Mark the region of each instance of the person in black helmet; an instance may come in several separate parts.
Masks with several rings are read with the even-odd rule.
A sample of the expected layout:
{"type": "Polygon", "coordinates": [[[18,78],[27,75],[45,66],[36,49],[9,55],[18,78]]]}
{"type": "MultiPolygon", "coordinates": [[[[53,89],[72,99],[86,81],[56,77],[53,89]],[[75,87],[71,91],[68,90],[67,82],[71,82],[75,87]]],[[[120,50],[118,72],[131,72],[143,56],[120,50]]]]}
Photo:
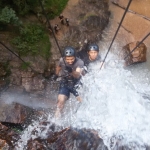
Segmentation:
{"type": "Polygon", "coordinates": [[[90,63],[95,62],[101,59],[100,55],[99,54],[99,46],[96,44],[89,44],[87,48],[87,55],[86,53],[83,57],[82,55],[82,59],[84,62],[85,66],[88,66],[89,64],[90,63]]]}
{"type": "Polygon", "coordinates": [[[56,80],[61,71],[61,74],[62,78],[60,84],[58,97],[57,108],[55,115],[56,117],[60,116],[62,110],[64,106],[65,101],[69,98],[71,92],[75,96],[79,102],[81,102],[81,99],[77,91],[76,92],[76,87],[81,77],[82,71],[83,73],[84,62],[80,59],[76,57],[75,50],[74,48],[69,46],[64,49],[64,57],[62,58],[60,58],[59,62],[56,67],[55,75],[53,76],[53,80],[56,80]]]}

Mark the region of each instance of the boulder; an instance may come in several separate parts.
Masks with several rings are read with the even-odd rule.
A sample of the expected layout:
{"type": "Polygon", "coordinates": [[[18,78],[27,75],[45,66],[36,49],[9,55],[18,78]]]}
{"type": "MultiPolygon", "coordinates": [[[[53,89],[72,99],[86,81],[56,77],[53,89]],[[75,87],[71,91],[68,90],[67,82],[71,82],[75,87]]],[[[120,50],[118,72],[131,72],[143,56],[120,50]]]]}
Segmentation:
{"type": "Polygon", "coordinates": [[[29,116],[28,117],[29,111],[25,106],[15,103],[9,104],[7,104],[3,102],[1,102],[0,105],[1,105],[0,110],[1,114],[0,118],[0,122],[4,122],[15,123],[20,123],[20,124],[24,123],[29,116]]]}
{"type": "Polygon", "coordinates": [[[67,150],[71,150],[77,148],[75,149],[81,150],[100,149],[107,150],[107,148],[104,144],[102,139],[100,138],[98,134],[95,130],[88,129],[82,128],[84,129],[79,129],[68,127],[69,128],[60,129],[62,128],[54,125],[56,124],[52,124],[49,122],[43,122],[31,132],[34,134],[38,135],[38,131],[40,130],[44,133],[47,129],[47,134],[46,132],[47,137],[45,138],[40,137],[40,136],[34,139],[30,139],[27,144],[27,150],[34,149],[40,150],[41,149],[48,149],[67,150]],[[59,131],[55,130],[59,128],[60,128],[59,131]],[[50,128],[47,128],[48,127],[50,128]]]}
{"type": "Polygon", "coordinates": [[[131,53],[132,50],[137,46],[139,42],[137,41],[138,42],[134,42],[130,43],[123,47],[123,49],[124,57],[125,57],[130,53],[132,54],[130,55],[125,59],[125,63],[127,66],[137,63],[146,62],[146,54],[147,48],[145,44],[143,43],[142,43],[131,53]]]}
{"type": "Polygon", "coordinates": [[[5,122],[21,123],[24,123],[26,118],[27,118],[27,111],[25,107],[21,105],[16,103],[12,109],[8,110],[7,109],[7,113],[6,117],[7,115],[5,122]]]}

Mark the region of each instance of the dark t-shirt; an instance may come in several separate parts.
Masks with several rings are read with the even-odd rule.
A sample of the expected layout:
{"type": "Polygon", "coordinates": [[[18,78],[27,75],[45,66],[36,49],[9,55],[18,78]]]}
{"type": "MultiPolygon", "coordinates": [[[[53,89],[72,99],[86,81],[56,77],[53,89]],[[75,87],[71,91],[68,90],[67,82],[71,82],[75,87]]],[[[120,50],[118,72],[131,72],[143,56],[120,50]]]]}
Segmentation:
{"type": "Polygon", "coordinates": [[[62,71],[62,75],[65,75],[66,71],[65,72],[65,67],[68,66],[72,68],[74,72],[75,71],[76,71],[77,68],[81,68],[81,70],[84,66],[84,63],[81,59],[77,58],[76,58],[74,63],[70,65],[71,64],[69,64],[65,62],[64,64],[64,59],[62,58],[61,57],[58,63],[58,66],[62,68],[61,71],[62,71]],[[66,64],[65,65],[65,63],[66,63],[66,64]]]}
{"type": "Polygon", "coordinates": [[[91,63],[98,62],[96,61],[101,61],[101,58],[99,54],[97,57],[94,61],[92,61],[89,59],[89,55],[85,52],[84,52],[81,51],[77,53],[77,56],[81,59],[83,60],[84,64],[86,67],[91,63]]]}

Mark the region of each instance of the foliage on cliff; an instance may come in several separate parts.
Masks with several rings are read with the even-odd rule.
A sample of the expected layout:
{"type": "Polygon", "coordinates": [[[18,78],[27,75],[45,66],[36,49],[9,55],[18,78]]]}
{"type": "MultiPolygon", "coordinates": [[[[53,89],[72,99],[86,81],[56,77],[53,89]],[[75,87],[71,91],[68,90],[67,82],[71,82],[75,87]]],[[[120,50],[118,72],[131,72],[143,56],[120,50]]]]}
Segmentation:
{"type": "MultiPolygon", "coordinates": [[[[48,33],[45,27],[47,26],[45,22],[39,22],[41,21],[39,17],[42,17],[45,21],[45,17],[40,4],[38,0],[1,0],[0,3],[0,30],[3,31],[8,31],[12,33],[13,37],[12,43],[17,50],[16,50],[20,56],[25,55],[40,55],[44,57],[44,58],[48,58],[50,55],[50,45],[48,33]],[[36,16],[37,20],[35,20],[31,23],[30,24],[30,19],[29,21],[31,14],[32,16],[36,16]]],[[[40,0],[42,3],[49,19],[52,19],[60,14],[66,5],[68,1],[69,0],[40,0]]]]}

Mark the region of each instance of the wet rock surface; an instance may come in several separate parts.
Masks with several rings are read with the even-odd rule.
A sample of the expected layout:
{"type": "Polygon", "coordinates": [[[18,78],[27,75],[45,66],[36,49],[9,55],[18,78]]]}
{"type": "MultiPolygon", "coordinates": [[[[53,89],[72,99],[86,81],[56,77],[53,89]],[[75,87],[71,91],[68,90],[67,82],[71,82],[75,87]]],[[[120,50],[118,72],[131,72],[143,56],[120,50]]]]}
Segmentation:
{"type": "Polygon", "coordinates": [[[37,134],[40,127],[43,132],[46,130],[48,131],[46,134],[46,138],[41,138],[40,136],[35,139],[34,140],[30,139],[27,144],[27,148],[28,150],[32,149],[41,150],[51,149],[62,150],[71,150],[75,149],[82,150],[86,150],[95,149],[93,150],[100,149],[107,150],[107,148],[104,144],[102,140],[99,136],[95,130],[86,129],[82,129],[70,128],[70,127],[63,129],[61,129],[61,127],[54,126],[56,125],[49,122],[42,122],[38,128],[32,131],[32,134],[37,134]],[[55,131],[57,127],[58,128],[60,129],[57,131],[55,131]],[[48,130],[47,130],[47,126],[49,127],[48,130]]]}
{"type": "Polygon", "coordinates": [[[30,109],[20,104],[16,103],[12,103],[8,104],[4,102],[0,102],[1,106],[0,113],[1,113],[0,118],[0,122],[16,123],[20,124],[24,124],[29,117],[30,119],[30,115],[32,111],[32,109],[30,109]]]}
{"type": "Polygon", "coordinates": [[[18,140],[19,136],[20,135],[16,132],[5,126],[0,123],[0,148],[3,150],[10,150],[14,148],[14,144],[13,146],[14,142],[16,142],[18,140]]]}

